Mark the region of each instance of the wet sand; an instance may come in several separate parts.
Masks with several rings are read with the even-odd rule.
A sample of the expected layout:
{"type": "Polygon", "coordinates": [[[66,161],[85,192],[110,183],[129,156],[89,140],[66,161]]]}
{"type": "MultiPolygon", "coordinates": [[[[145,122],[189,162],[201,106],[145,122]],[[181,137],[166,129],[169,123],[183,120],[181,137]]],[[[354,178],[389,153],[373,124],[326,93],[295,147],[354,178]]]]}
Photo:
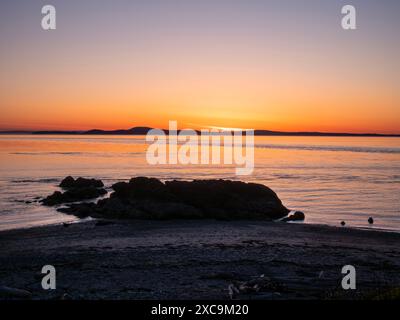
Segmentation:
{"type": "MultiPolygon", "coordinates": [[[[93,221],[66,226],[60,225],[0,232],[0,285],[30,291],[33,299],[182,299],[288,299],[365,299],[387,288],[400,287],[400,234],[385,232],[302,224],[294,224],[253,221],[118,221],[113,224],[99,226],[93,221]],[[341,288],[342,266],[351,264],[357,269],[357,290],[346,291],[341,288]],[[41,269],[43,265],[53,265],[57,272],[57,290],[46,290],[41,289],[41,269]],[[262,290],[242,290],[238,293],[231,288],[239,288],[250,281],[260,283],[262,290]]],[[[0,299],[9,298],[3,295],[0,299]]]]}

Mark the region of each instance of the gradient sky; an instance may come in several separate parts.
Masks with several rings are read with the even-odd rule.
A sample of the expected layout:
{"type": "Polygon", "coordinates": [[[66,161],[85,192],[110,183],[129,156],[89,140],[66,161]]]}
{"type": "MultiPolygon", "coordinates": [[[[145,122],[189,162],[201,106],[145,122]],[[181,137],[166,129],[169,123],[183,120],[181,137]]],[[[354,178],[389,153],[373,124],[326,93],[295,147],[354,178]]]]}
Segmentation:
{"type": "Polygon", "coordinates": [[[19,1],[2,0],[0,4],[0,130],[21,129],[53,129],[68,130],[98,128],[106,129],[127,128],[139,125],[167,128],[169,120],[177,120],[180,126],[196,128],[211,126],[296,131],[322,131],[400,133],[400,1],[396,0],[155,0],[80,0],[19,1]],[[57,9],[57,31],[41,30],[41,6],[52,3],[57,9]],[[351,4],[357,8],[357,31],[344,31],[341,27],[341,6],[351,4]]]}

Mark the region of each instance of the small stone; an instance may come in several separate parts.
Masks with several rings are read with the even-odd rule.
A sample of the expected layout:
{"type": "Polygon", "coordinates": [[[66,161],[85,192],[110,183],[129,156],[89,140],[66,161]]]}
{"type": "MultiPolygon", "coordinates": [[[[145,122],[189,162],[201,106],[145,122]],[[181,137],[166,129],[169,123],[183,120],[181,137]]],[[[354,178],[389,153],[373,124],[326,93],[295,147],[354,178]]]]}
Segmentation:
{"type": "Polygon", "coordinates": [[[285,222],[292,221],[304,221],[305,219],[305,215],[304,213],[300,211],[297,211],[295,212],[287,217],[281,220],[285,222]]]}
{"type": "Polygon", "coordinates": [[[68,293],[64,293],[60,298],[60,300],[72,300],[72,298],[68,293]]]}
{"type": "Polygon", "coordinates": [[[374,219],[371,217],[369,217],[368,222],[369,224],[373,224],[374,223],[374,219]]]}
{"type": "Polygon", "coordinates": [[[347,225],[346,224],[345,221],[341,221],[340,225],[341,224],[343,226],[347,225]]]}

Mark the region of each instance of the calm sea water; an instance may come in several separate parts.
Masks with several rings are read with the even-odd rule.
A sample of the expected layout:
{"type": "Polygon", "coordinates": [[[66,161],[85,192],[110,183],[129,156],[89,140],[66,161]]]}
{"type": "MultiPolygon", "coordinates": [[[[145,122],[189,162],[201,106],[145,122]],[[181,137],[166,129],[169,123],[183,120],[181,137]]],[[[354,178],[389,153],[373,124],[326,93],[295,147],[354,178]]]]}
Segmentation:
{"type": "MultiPolygon", "coordinates": [[[[306,223],[317,223],[337,225],[343,220],[351,227],[375,228],[400,231],[400,138],[330,137],[256,137],[255,146],[255,169],[253,174],[239,179],[265,184],[277,192],[285,205],[290,209],[304,211],[306,215],[306,223]],[[367,220],[371,215],[376,220],[373,226],[368,225],[367,220]]],[[[190,166],[174,165],[152,166],[148,165],[145,158],[146,145],[143,136],[66,136],[0,135],[0,230],[56,223],[77,219],[57,212],[54,208],[47,208],[35,203],[25,203],[36,198],[45,196],[57,189],[57,185],[62,178],[68,175],[101,178],[108,187],[115,182],[137,176],[149,176],[164,179],[208,179],[213,178],[238,179],[232,166],[190,166]]]]}

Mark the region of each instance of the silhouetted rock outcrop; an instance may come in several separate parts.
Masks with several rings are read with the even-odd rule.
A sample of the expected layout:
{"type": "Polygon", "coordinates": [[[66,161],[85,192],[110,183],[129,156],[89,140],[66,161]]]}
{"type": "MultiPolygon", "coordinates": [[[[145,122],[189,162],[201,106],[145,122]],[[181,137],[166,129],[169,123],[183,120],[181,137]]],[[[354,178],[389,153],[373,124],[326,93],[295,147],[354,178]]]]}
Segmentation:
{"type": "Polygon", "coordinates": [[[68,190],[69,189],[77,189],[94,187],[95,188],[101,188],[105,186],[101,180],[93,179],[88,179],[80,177],[75,180],[73,177],[69,176],[62,180],[62,181],[59,186],[64,189],[68,190]]]}
{"type": "Polygon", "coordinates": [[[41,200],[41,204],[42,203],[47,206],[52,206],[60,204],[80,201],[85,200],[94,199],[101,196],[106,194],[107,192],[104,188],[85,187],[87,188],[72,189],[62,193],[59,191],[54,192],[53,194],[41,200]]]}
{"type": "Polygon", "coordinates": [[[101,180],[80,178],[75,179],[69,176],[62,180],[59,186],[67,191],[63,192],[57,191],[51,195],[41,200],[40,202],[47,206],[52,206],[67,203],[81,201],[85,200],[94,199],[101,196],[106,194],[108,192],[103,188],[104,184],[101,180]]]}
{"type": "Polygon", "coordinates": [[[168,181],[164,183],[154,178],[136,177],[127,182],[118,182],[112,186],[113,192],[109,198],[99,200],[96,204],[74,204],[59,211],[80,216],[88,216],[130,219],[196,219],[200,218],[221,219],[264,219],[271,220],[281,218],[287,215],[289,210],[283,206],[281,201],[273,191],[264,185],[259,184],[225,180],[197,180],[189,182],[183,181],[168,181]]]}

